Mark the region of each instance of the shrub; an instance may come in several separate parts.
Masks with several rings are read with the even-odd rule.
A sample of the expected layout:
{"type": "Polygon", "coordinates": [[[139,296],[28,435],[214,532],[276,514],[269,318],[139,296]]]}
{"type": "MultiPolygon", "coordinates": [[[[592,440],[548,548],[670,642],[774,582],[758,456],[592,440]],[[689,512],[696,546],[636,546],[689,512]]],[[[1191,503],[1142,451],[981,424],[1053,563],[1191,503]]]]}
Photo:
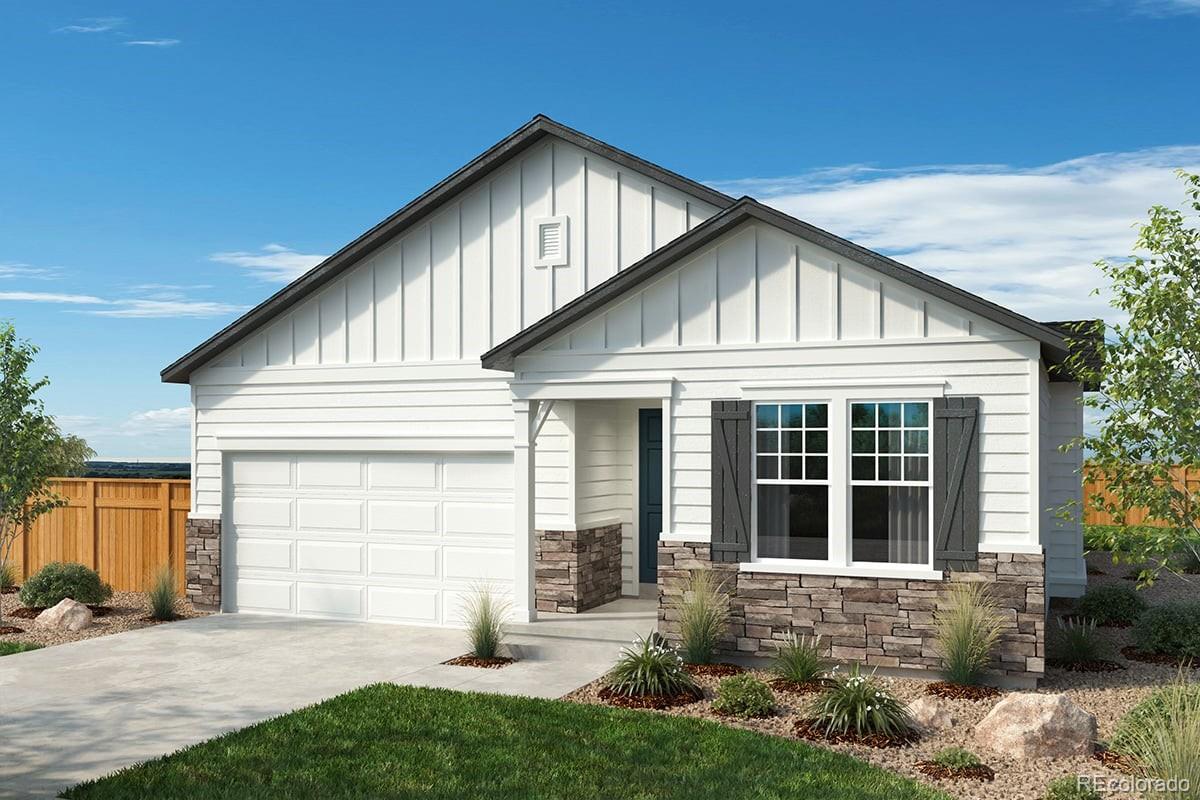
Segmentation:
{"type": "Polygon", "coordinates": [[[1172,708],[1178,704],[1175,695],[1182,694],[1191,696],[1193,702],[1200,703],[1200,684],[1193,684],[1180,681],[1176,681],[1171,684],[1156,690],[1122,716],[1117,724],[1109,744],[1110,749],[1124,755],[1134,756],[1138,739],[1148,730],[1162,725],[1164,720],[1169,718],[1172,708]]]}
{"type": "Polygon", "coordinates": [[[1073,619],[1065,622],[1059,618],[1057,631],[1050,643],[1050,654],[1052,658],[1067,666],[1083,665],[1104,660],[1111,654],[1111,648],[1107,640],[1097,632],[1095,620],[1086,619],[1082,620],[1073,619]]]}
{"type": "Polygon", "coordinates": [[[46,565],[34,575],[26,579],[19,593],[20,602],[28,607],[53,607],[67,597],[87,605],[103,604],[112,596],[113,589],[101,580],[98,573],[82,564],[75,563],[53,562],[46,565]]]}
{"type": "Polygon", "coordinates": [[[1187,574],[1200,574],[1200,543],[1193,540],[1183,543],[1170,560],[1170,567],[1176,571],[1187,574]]]}
{"type": "Polygon", "coordinates": [[[1101,625],[1131,623],[1146,609],[1146,603],[1142,596],[1133,588],[1124,584],[1105,584],[1092,587],[1078,600],[1077,608],[1080,616],[1092,620],[1101,625]]]}
{"type": "MultiPolygon", "coordinates": [[[[1200,687],[1186,683],[1186,678],[1182,673],[1175,683],[1158,693],[1152,701],[1144,701],[1122,720],[1122,751],[1136,760],[1146,777],[1164,780],[1174,779],[1180,787],[1200,787],[1200,687]],[[1140,707],[1141,711],[1136,718],[1129,719],[1140,707]]],[[[1173,797],[1189,796],[1185,788],[1182,792],[1148,792],[1146,796],[1173,797]]]]}
{"type": "Polygon", "coordinates": [[[1102,795],[1092,787],[1087,779],[1083,777],[1063,776],[1052,781],[1043,796],[1043,800],[1102,800],[1102,795]]]}
{"type": "Polygon", "coordinates": [[[778,678],[800,684],[822,680],[826,671],[826,664],[821,654],[821,637],[796,636],[793,632],[779,646],[772,665],[771,670],[778,678]]]}
{"type": "Polygon", "coordinates": [[[487,659],[496,658],[505,635],[505,621],[512,606],[509,601],[497,595],[488,584],[475,584],[464,600],[462,615],[467,629],[470,654],[478,658],[487,659]]]}
{"type": "Polygon", "coordinates": [[[730,612],[730,600],[723,581],[718,580],[713,569],[707,568],[691,570],[681,595],[671,603],[679,618],[682,655],[687,663],[698,664],[709,664],[720,640],[727,628],[730,612]]]}
{"type": "Polygon", "coordinates": [[[981,583],[958,583],[951,586],[947,602],[934,614],[937,644],[944,664],[946,677],[950,682],[972,686],[980,682],[981,674],[990,662],[992,651],[1000,636],[1003,620],[994,602],[981,583]]]}
{"type": "Polygon", "coordinates": [[[1149,608],[1138,617],[1132,630],[1134,643],[1138,649],[1148,652],[1200,659],[1200,601],[1179,601],[1149,608]]]}
{"type": "Polygon", "coordinates": [[[175,607],[177,596],[175,571],[168,564],[161,567],[152,574],[150,589],[146,592],[151,611],[150,615],[154,620],[169,621],[176,618],[175,607]]]}
{"type": "Polygon", "coordinates": [[[8,589],[16,586],[17,576],[17,571],[15,565],[5,560],[0,560],[0,589],[8,589]]]}
{"type": "Polygon", "coordinates": [[[665,645],[656,634],[635,639],[633,646],[624,647],[617,662],[604,679],[607,688],[615,694],[632,697],[651,696],[672,696],[690,693],[698,697],[701,693],[693,679],[683,667],[682,659],[675,650],[665,645]]]}
{"type": "Polygon", "coordinates": [[[911,731],[912,723],[904,704],[870,676],[861,675],[856,663],[845,677],[835,676],[831,679],[828,688],[812,703],[811,714],[815,725],[827,734],[844,734],[862,736],[877,734],[888,736],[904,735],[911,731]]]}
{"type": "Polygon", "coordinates": [[[774,710],[775,698],[771,689],[762,681],[750,674],[746,673],[723,679],[718,685],[715,699],[712,705],[713,709],[719,713],[744,718],[753,718],[769,716],[774,710]]]}
{"type": "Polygon", "coordinates": [[[983,764],[976,755],[961,747],[947,747],[938,751],[931,760],[934,763],[949,769],[965,769],[983,764]]]}

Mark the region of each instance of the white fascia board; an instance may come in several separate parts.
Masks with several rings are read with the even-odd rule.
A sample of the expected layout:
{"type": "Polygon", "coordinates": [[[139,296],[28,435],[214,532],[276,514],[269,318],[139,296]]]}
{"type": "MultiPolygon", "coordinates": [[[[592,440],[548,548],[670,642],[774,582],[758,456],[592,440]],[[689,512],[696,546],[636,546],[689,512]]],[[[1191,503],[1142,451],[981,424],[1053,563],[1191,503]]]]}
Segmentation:
{"type": "Polygon", "coordinates": [[[653,399],[672,398],[674,389],[674,379],[670,377],[656,377],[635,379],[591,379],[572,381],[555,380],[539,381],[514,381],[510,383],[513,398],[519,400],[578,400],[601,399],[653,399]]]}
{"type": "Polygon", "coordinates": [[[770,400],[782,398],[804,399],[822,397],[847,397],[855,394],[877,396],[880,390],[885,390],[890,396],[920,397],[944,397],[948,380],[933,378],[916,379],[897,377],[884,378],[825,379],[825,378],[743,382],[740,388],[742,399],[759,400],[770,400]]]}
{"type": "Polygon", "coordinates": [[[401,437],[387,436],[373,437],[334,435],[326,436],[289,436],[269,437],[258,436],[221,436],[216,439],[216,450],[223,452],[294,452],[298,451],[321,452],[412,452],[416,451],[437,452],[513,452],[513,443],[511,439],[496,438],[439,436],[433,437],[401,437]]]}

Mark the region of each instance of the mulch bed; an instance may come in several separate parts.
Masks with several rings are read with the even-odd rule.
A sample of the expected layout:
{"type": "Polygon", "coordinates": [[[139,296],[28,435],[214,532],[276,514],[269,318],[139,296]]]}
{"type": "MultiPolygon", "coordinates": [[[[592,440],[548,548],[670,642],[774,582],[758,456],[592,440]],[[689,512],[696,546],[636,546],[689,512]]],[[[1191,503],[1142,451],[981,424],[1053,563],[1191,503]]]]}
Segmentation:
{"type": "MultiPolygon", "coordinates": [[[[1078,615],[1064,615],[1060,617],[1063,623],[1072,623],[1080,625],[1088,624],[1093,621],[1089,618],[1078,615]]],[[[1126,621],[1109,621],[1111,622],[1096,623],[1096,627],[1101,628],[1115,628],[1124,629],[1132,627],[1133,623],[1126,621]]]]}
{"type": "Polygon", "coordinates": [[[513,663],[515,659],[507,657],[500,657],[482,658],[471,655],[463,655],[441,663],[446,665],[493,669],[501,668],[513,663]]]}
{"type": "Polygon", "coordinates": [[[989,699],[1001,695],[1000,690],[994,687],[981,685],[966,685],[943,681],[937,681],[928,684],[925,690],[927,694],[948,699],[979,700],[989,699]]]}
{"type": "Polygon", "coordinates": [[[7,635],[12,634],[25,633],[25,630],[22,628],[14,626],[0,626],[0,635],[7,635]]]}
{"type": "Polygon", "coordinates": [[[774,708],[765,713],[749,715],[736,714],[731,712],[718,709],[714,706],[711,710],[714,715],[724,718],[737,719],[763,719],[776,716],[778,715],[778,710],[774,708]]]}
{"type": "Polygon", "coordinates": [[[1116,771],[1128,774],[1136,774],[1138,771],[1138,765],[1135,760],[1127,756],[1105,749],[1098,747],[1093,751],[1093,758],[1105,766],[1116,771]]]}
{"type": "Polygon", "coordinates": [[[45,608],[29,607],[19,607],[8,612],[8,616],[23,619],[35,619],[45,608]]]}
{"type": "Polygon", "coordinates": [[[800,682],[794,681],[782,678],[776,678],[769,681],[769,685],[777,691],[795,694],[811,694],[823,692],[826,687],[826,682],[819,680],[800,682]]]}
{"type": "Polygon", "coordinates": [[[13,594],[18,592],[20,588],[19,586],[9,586],[0,588],[0,594],[13,594]]]}
{"type": "Polygon", "coordinates": [[[702,693],[683,692],[675,695],[651,695],[629,696],[617,693],[607,687],[599,689],[598,697],[610,705],[632,709],[646,709],[661,710],[690,704],[703,699],[702,693]]]}
{"type": "Polygon", "coordinates": [[[702,664],[685,664],[685,669],[691,674],[695,676],[726,677],[739,674],[745,672],[745,668],[736,664],[725,662],[720,663],[702,664]]]}
{"type": "Polygon", "coordinates": [[[977,765],[969,767],[950,767],[931,761],[923,760],[916,762],[915,766],[918,771],[936,779],[971,779],[983,781],[993,781],[996,773],[989,767],[985,765],[977,765]]]}
{"type": "Polygon", "coordinates": [[[1182,667],[1196,668],[1200,666],[1196,659],[1185,656],[1178,656],[1169,654],[1140,651],[1136,646],[1130,645],[1121,649],[1121,655],[1128,659],[1145,663],[1182,667]]]}
{"type": "Polygon", "coordinates": [[[1046,665],[1073,672],[1082,672],[1101,673],[1125,670],[1125,666],[1119,663],[1102,659],[1078,662],[1067,662],[1057,659],[1047,659],[1046,665]]]}
{"type": "Polygon", "coordinates": [[[884,734],[868,734],[864,735],[829,733],[810,719],[800,719],[794,723],[794,732],[799,738],[811,741],[820,741],[838,744],[854,744],[881,749],[909,746],[920,738],[919,734],[914,731],[908,733],[889,736],[884,734]]]}

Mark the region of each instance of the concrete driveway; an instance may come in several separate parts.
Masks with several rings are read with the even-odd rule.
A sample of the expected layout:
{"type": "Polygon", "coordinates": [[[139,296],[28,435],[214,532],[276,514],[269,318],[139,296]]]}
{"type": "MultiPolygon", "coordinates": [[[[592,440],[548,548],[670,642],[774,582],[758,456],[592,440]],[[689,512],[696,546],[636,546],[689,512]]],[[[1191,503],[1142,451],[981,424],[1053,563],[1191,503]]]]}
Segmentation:
{"type": "MultiPolygon", "coordinates": [[[[463,631],[234,614],[195,619],[0,658],[0,798],[52,797],[66,787],[376,681],[555,698],[596,678],[609,667],[621,644],[634,633],[630,619],[581,636],[571,626],[548,624],[540,634],[529,632],[541,623],[526,626],[509,637],[521,660],[505,669],[489,670],[445,666],[440,663],[465,652],[463,631]]],[[[647,625],[639,616],[635,627],[647,625]]]]}

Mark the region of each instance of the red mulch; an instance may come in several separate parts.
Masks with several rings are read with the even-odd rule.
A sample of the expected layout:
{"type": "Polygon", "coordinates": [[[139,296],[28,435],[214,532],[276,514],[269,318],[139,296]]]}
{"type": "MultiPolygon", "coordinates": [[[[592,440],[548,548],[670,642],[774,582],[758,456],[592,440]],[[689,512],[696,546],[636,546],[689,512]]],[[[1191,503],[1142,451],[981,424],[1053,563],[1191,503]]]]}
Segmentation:
{"type": "Polygon", "coordinates": [[[794,723],[794,733],[800,738],[812,741],[821,741],[839,744],[856,744],[880,749],[907,746],[917,741],[921,737],[914,731],[899,735],[872,734],[861,735],[853,734],[829,733],[817,725],[812,719],[800,719],[794,723]]]}
{"type": "Polygon", "coordinates": [[[464,655],[449,660],[442,663],[447,665],[494,669],[502,668],[514,662],[516,659],[505,657],[482,658],[471,655],[464,655]]]}
{"type": "Polygon", "coordinates": [[[32,607],[19,607],[8,612],[9,616],[22,619],[35,619],[46,608],[32,607]]]}
{"type": "Polygon", "coordinates": [[[992,698],[1000,695],[1000,690],[994,687],[979,685],[966,685],[943,681],[937,681],[928,684],[925,690],[927,694],[948,699],[982,700],[992,698]]]}
{"type": "Polygon", "coordinates": [[[101,605],[88,605],[87,607],[93,612],[93,618],[98,618],[108,616],[112,614],[114,610],[112,607],[101,605]]]}
{"type": "Polygon", "coordinates": [[[5,635],[23,633],[26,631],[22,628],[14,626],[0,626],[0,635],[5,635]]]}
{"type": "Polygon", "coordinates": [[[685,664],[685,669],[691,674],[696,676],[727,677],[745,672],[745,668],[736,664],[725,662],[720,663],[700,664],[685,664]]]}
{"type": "Polygon", "coordinates": [[[992,781],[995,775],[994,771],[986,765],[979,765],[968,767],[950,767],[930,761],[925,760],[916,762],[916,769],[924,774],[937,779],[971,779],[983,781],[992,781]]]}
{"type": "Polygon", "coordinates": [[[1200,667],[1196,660],[1190,657],[1142,651],[1132,645],[1121,648],[1121,655],[1131,660],[1154,664],[1194,668],[1200,667]]]}
{"type": "Polygon", "coordinates": [[[690,704],[702,699],[703,695],[699,692],[684,692],[673,695],[648,695],[630,696],[617,693],[607,687],[603,687],[598,691],[598,696],[607,703],[614,706],[633,709],[649,709],[660,710],[690,704]]]}
{"type": "Polygon", "coordinates": [[[1138,766],[1136,761],[1129,757],[1109,750],[1098,748],[1093,751],[1093,758],[1105,766],[1116,771],[1128,774],[1135,774],[1138,770],[1138,766]]]}
{"type": "Polygon", "coordinates": [[[1067,662],[1057,659],[1047,659],[1046,665],[1073,672],[1102,673],[1126,670],[1125,666],[1119,663],[1103,659],[1078,662],[1067,662]]]}
{"type": "Polygon", "coordinates": [[[775,678],[768,682],[773,689],[787,693],[800,694],[810,694],[822,692],[827,686],[826,682],[822,680],[818,680],[803,682],[799,682],[781,678],[775,678]]]}
{"type": "Polygon", "coordinates": [[[0,594],[13,594],[18,592],[20,588],[19,586],[9,586],[0,588],[0,594]]]}

